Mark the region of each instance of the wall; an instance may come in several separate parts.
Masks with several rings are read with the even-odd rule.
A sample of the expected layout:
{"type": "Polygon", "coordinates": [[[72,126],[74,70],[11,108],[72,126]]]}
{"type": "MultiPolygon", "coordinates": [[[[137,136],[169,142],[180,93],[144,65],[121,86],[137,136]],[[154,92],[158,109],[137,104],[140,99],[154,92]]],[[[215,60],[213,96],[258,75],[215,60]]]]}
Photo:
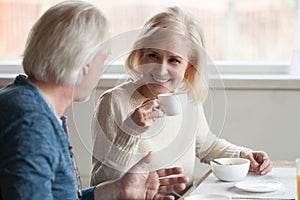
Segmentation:
{"type": "MultiPolygon", "coordinates": [[[[265,77],[261,79],[241,80],[233,78],[225,79],[221,85],[219,81],[213,81],[209,96],[205,104],[205,111],[212,130],[219,135],[221,133],[220,137],[225,138],[236,144],[247,146],[254,149],[267,151],[272,160],[293,160],[300,155],[300,86],[300,79],[279,79],[281,78],[266,79],[265,77]],[[224,91],[224,84],[226,89],[224,91]]],[[[115,85],[116,81],[110,79],[104,80],[98,85],[102,85],[92,95],[89,101],[82,103],[74,103],[67,112],[69,118],[71,138],[77,157],[79,167],[83,181],[83,185],[88,185],[91,166],[91,147],[90,122],[96,100],[103,91],[115,85]]],[[[200,177],[209,167],[206,165],[201,165],[197,164],[196,177],[200,177]]],[[[7,81],[1,80],[0,84],[4,85],[7,81]]]]}

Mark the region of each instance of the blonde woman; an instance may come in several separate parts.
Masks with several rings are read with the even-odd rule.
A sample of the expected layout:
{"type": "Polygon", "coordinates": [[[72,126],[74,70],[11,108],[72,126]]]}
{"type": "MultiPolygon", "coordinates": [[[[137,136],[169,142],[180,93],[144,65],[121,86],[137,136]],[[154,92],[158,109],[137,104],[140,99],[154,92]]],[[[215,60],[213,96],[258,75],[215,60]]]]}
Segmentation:
{"type": "Polygon", "coordinates": [[[91,186],[118,177],[138,158],[150,150],[157,154],[151,167],[156,168],[177,165],[183,167],[185,173],[193,181],[194,163],[196,156],[203,162],[208,162],[210,158],[227,157],[244,157],[251,161],[251,171],[255,171],[259,174],[265,174],[271,170],[272,164],[266,153],[234,145],[223,139],[219,138],[210,131],[203,111],[202,104],[206,96],[208,88],[206,78],[206,58],[204,48],[204,39],[200,24],[194,16],[177,7],[169,7],[151,17],[144,25],[126,61],[126,66],[131,76],[129,80],[103,93],[99,99],[93,122],[93,144],[93,168],[91,178],[91,186]],[[158,99],[158,94],[182,92],[187,94],[189,102],[189,114],[170,117],[166,117],[158,99]]]}

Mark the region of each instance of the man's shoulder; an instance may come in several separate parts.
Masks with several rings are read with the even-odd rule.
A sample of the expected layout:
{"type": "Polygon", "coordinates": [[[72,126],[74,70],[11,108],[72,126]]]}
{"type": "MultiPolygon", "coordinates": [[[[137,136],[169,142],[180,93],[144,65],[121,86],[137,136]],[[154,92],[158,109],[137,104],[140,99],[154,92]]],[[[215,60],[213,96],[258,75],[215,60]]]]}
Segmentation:
{"type": "Polygon", "coordinates": [[[2,123],[0,124],[2,128],[2,132],[3,136],[7,135],[9,137],[6,139],[11,138],[16,138],[19,140],[32,140],[31,142],[42,140],[47,141],[53,141],[54,143],[53,139],[55,139],[57,130],[56,126],[57,127],[58,126],[52,119],[45,115],[42,115],[36,112],[25,112],[19,114],[19,117],[14,117],[13,121],[9,121],[5,120],[7,122],[6,124],[2,123]]]}
{"type": "Polygon", "coordinates": [[[16,121],[20,121],[20,123],[33,123],[36,119],[42,123],[47,122],[45,121],[51,120],[51,112],[44,99],[39,92],[35,88],[30,86],[31,85],[27,84],[20,85],[12,84],[0,90],[0,118],[3,119],[0,123],[1,128],[5,122],[10,124],[16,121]]]}
{"type": "Polygon", "coordinates": [[[6,111],[11,110],[16,111],[20,111],[24,110],[33,109],[35,106],[40,104],[39,99],[39,95],[30,87],[26,85],[14,85],[12,84],[0,90],[0,103],[1,107],[0,109],[5,109],[6,111]]]}

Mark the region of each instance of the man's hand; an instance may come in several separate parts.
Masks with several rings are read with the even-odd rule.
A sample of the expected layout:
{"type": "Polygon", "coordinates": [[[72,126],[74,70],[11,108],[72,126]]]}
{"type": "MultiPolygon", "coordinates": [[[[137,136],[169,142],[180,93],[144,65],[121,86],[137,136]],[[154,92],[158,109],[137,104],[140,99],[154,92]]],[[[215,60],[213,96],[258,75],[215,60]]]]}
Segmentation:
{"type": "Polygon", "coordinates": [[[96,186],[94,193],[95,200],[106,199],[114,200],[115,199],[145,200],[172,200],[176,198],[170,194],[172,191],[179,192],[185,189],[186,185],[185,185],[189,180],[187,176],[175,176],[169,177],[167,176],[181,174],[183,170],[179,167],[167,168],[149,172],[145,169],[147,165],[152,161],[152,155],[151,151],[148,155],[143,158],[137,163],[126,173],[120,178],[116,180],[102,183],[96,186]]]}
{"type": "Polygon", "coordinates": [[[168,178],[166,177],[168,176],[182,173],[182,168],[178,167],[163,169],[158,170],[149,172],[145,171],[145,167],[149,164],[152,158],[152,153],[150,153],[142,159],[136,164],[120,179],[121,183],[121,192],[122,190],[121,197],[123,199],[145,199],[149,200],[156,199],[170,200],[175,198],[169,194],[173,191],[179,192],[185,189],[185,184],[189,181],[188,177],[184,176],[168,178]]]}

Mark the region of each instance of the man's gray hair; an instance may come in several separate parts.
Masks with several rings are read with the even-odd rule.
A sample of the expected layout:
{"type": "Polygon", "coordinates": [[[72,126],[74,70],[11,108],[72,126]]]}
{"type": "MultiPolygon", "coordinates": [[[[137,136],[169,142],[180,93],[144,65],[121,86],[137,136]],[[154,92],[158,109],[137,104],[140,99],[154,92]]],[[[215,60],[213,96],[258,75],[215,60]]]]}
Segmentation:
{"type": "Polygon", "coordinates": [[[27,41],[23,59],[23,67],[26,74],[30,77],[43,81],[53,81],[58,84],[71,85],[82,79],[83,67],[89,63],[99,51],[108,48],[103,48],[104,40],[108,39],[108,21],[97,7],[92,4],[85,1],[76,1],[64,1],[48,9],[36,23],[33,27],[30,33],[27,41]]]}

